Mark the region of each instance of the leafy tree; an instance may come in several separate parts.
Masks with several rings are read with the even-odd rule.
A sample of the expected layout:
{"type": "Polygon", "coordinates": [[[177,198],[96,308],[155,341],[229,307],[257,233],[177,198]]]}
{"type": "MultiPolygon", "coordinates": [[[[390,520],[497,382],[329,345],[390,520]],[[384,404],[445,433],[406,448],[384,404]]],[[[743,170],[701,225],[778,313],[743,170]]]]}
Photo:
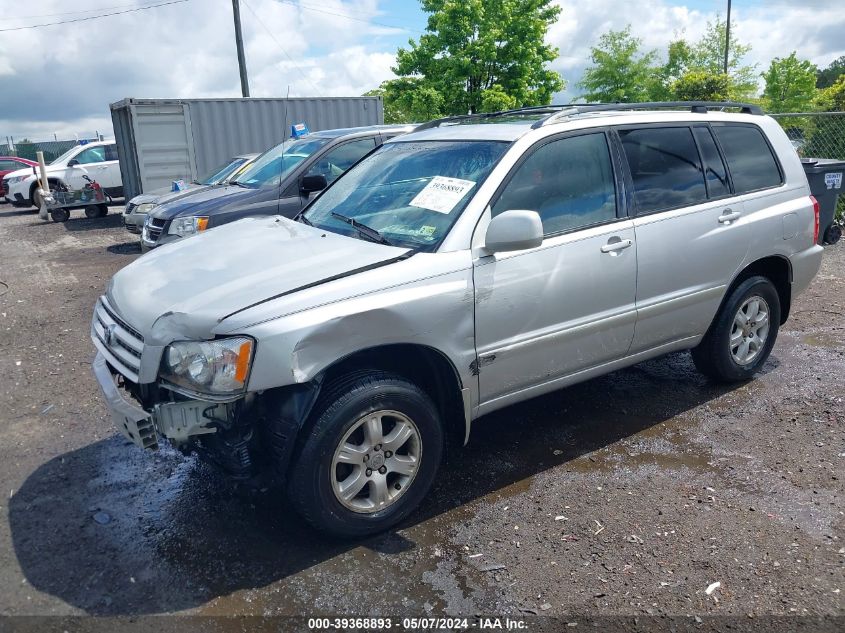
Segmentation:
{"type": "Polygon", "coordinates": [[[829,87],[821,91],[816,101],[816,105],[818,109],[829,112],[841,112],[845,111],[845,73],[839,76],[838,80],[829,87]]]}
{"type": "Polygon", "coordinates": [[[593,65],[586,69],[579,86],[587,91],[581,96],[589,102],[638,102],[647,101],[650,97],[649,86],[652,74],[652,65],[656,57],[655,51],[641,52],[641,40],[631,35],[630,25],[619,31],[611,30],[601,36],[598,45],[591,48],[590,58],[593,65]]]}
{"type": "Polygon", "coordinates": [[[443,114],[464,114],[505,103],[516,106],[549,104],[553,94],[565,86],[559,74],[546,68],[547,63],[557,58],[557,49],[545,44],[544,37],[549,26],[555,22],[561,10],[551,0],[421,0],[422,7],[429,15],[425,34],[417,41],[409,40],[409,49],[400,48],[397,55],[397,65],[392,69],[399,78],[382,84],[387,94],[401,95],[402,107],[411,113],[439,111],[443,114]]]}
{"type": "Polygon", "coordinates": [[[692,70],[687,72],[672,84],[673,99],[693,101],[726,101],[729,97],[730,81],[728,75],[721,73],[712,73],[701,70],[692,70]]]}
{"type": "Polygon", "coordinates": [[[766,72],[761,73],[766,83],[763,95],[767,102],[767,109],[772,112],[801,112],[811,108],[815,93],[817,67],[808,60],[799,60],[794,50],[787,58],[774,58],[766,72]]]}
{"type": "Polygon", "coordinates": [[[516,108],[516,99],[507,93],[500,84],[495,84],[482,92],[481,108],[479,109],[483,112],[494,112],[516,108]]]}
{"type": "Polygon", "coordinates": [[[684,75],[688,68],[692,53],[689,43],[682,39],[678,39],[670,42],[667,52],[667,58],[666,62],[653,68],[648,83],[649,101],[668,101],[676,98],[671,86],[684,75]]]}
{"type": "Polygon", "coordinates": [[[825,69],[821,69],[817,71],[817,76],[816,87],[820,89],[828,88],[837,82],[838,78],[845,73],[845,55],[838,58],[829,64],[825,69]]]}
{"type": "Polygon", "coordinates": [[[383,96],[385,123],[423,122],[442,116],[444,104],[443,96],[432,87],[423,85],[419,78],[400,78],[383,82],[379,88],[366,92],[365,96],[383,96]]]}
{"type": "MultiPolygon", "coordinates": [[[[706,31],[699,41],[692,46],[689,64],[689,69],[703,70],[713,75],[724,73],[724,54],[726,38],[726,22],[717,14],[715,21],[707,23],[706,31]]],[[[742,59],[751,51],[751,46],[742,44],[735,38],[736,28],[732,22],[731,27],[730,47],[728,62],[728,73],[730,80],[729,92],[731,98],[747,98],[755,94],[758,90],[756,65],[742,65],[742,59]]]]}

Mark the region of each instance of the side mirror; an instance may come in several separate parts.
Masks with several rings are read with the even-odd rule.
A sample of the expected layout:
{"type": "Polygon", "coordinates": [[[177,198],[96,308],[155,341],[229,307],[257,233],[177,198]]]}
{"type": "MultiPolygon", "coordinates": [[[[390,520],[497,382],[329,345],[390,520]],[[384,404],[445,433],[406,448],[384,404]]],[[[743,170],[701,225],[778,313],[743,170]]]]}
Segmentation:
{"type": "Polygon", "coordinates": [[[307,195],[314,192],[324,190],[327,186],[327,180],[325,176],[321,174],[317,174],[315,175],[307,175],[303,177],[300,183],[300,190],[303,194],[307,195]]]}
{"type": "Polygon", "coordinates": [[[68,167],[72,167],[76,166],[80,164],[78,160],[74,158],[74,159],[69,160],[67,164],[68,167]]]}
{"type": "Polygon", "coordinates": [[[508,210],[493,218],[488,226],[485,238],[485,249],[492,253],[522,250],[533,248],[541,245],[543,241],[543,226],[539,215],[536,211],[526,210],[508,210]]]}

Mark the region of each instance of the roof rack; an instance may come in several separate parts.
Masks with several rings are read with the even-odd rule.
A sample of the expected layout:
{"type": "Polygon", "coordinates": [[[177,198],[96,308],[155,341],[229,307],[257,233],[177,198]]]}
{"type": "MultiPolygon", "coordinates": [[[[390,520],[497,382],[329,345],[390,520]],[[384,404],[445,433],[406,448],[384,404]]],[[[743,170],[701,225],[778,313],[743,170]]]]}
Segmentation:
{"type": "Polygon", "coordinates": [[[508,110],[485,113],[478,113],[463,115],[454,115],[433,120],[422,124],[416,127],[414,131],[419,131],[438,127],[442,124],[447,123],[456,123],[472,119],[481,120],[496,117],[512,115],[538,113],[544,113],[553,114],[559,111],[562,106],[554,105],[547,105],[543,106],[529,106],[508,110]]]}
{"type": "Polygon", "coordinates": [[[562,109],[547,116],[531,125],[533,130],[565,117],[577,114],[592,112],[630,110],[678,109],[683,108],[697,114],[705,114],[711,109],[723,110],[728,108],[739,109],[742,114],[761,115],[764,113],[759,105],[727,101],[669,101],[665,102],[609,103],[569,104],[562,109]]]}
{"type": "Polygon", "coordinates": [[[613,103],[576,103],[526,107],[496,112],[461,115],[440,118],[423,124],[414,129],[418,131],[434,128],[446,123],[457,123],[472,120],[484,120],[496,117],[524,114],[547,114],[532,125],[532,129],[542,127],[566,117],[584,113],[607,111],[669,109],[688,108],[692,113],[703,114],[710,110],[739,109],[742,114],[762,115],[763,112],[759,105],[727,101],[668,101],[666,102],[613,103]]]}

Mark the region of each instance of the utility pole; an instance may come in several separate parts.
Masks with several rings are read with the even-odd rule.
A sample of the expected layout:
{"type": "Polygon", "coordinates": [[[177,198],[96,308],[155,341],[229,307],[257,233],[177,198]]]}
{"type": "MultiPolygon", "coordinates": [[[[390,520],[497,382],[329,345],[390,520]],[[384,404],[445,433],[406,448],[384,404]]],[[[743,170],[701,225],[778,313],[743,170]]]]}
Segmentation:
{"type": "Polygon", "coordinates": [[[727,0],[727,10],[726,33],[725,49],[724,56],[724,74],[728,74],[729,57],[730,39],[731,13],[731,0],[727,0]]]}
{"type": "Polygon", "coordinates": [[[243,43],[241,25],[239,0],[232,0],[236,44],[240,77],[241,88],[243,97],[250,97],[243,43]]]}

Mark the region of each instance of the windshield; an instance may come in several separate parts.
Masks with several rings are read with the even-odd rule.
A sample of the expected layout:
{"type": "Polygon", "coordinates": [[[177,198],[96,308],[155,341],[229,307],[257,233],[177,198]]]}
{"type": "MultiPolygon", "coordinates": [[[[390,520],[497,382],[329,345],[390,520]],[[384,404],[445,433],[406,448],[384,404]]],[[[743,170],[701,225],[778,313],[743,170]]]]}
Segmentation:
{"type": "Polygon", "coordinates": [[[199,179],[197,182],[202,185],[212,185],[221,183],[240,167],[247,159],[238,157],[231,159],[224,165],[220,166],[213,170],[203,178],[199,179]]]}
{"type": "Polygon", "coordinates": [[[429,141],[425,142],[397,142],[384,145],[340,178],[308,207],[303,217],[315,226],[346,235],[359,236],[354,226],[331,214],[340,214],[376,230],[392,244],[432,251],[445,236],[468,202],[510,144],[505,142],[491,141],[429,141]]]}
{"type": "Polygon", "coordinates": [[[80,149],[81,145],[75,145],[51,162],[50,165],[58,165],[67,162],[71,157],[74,154],[80,149]]]}
{"type": "Polygon", "coordinates": [[[331,140],[328,138],[313,137],[292,141],[286,141],[267,151],[261,156],[241,175],[237,179],[237,183],[245,186],[254,188],[279,185],[284,177],[301,162],[331,140]]]}

